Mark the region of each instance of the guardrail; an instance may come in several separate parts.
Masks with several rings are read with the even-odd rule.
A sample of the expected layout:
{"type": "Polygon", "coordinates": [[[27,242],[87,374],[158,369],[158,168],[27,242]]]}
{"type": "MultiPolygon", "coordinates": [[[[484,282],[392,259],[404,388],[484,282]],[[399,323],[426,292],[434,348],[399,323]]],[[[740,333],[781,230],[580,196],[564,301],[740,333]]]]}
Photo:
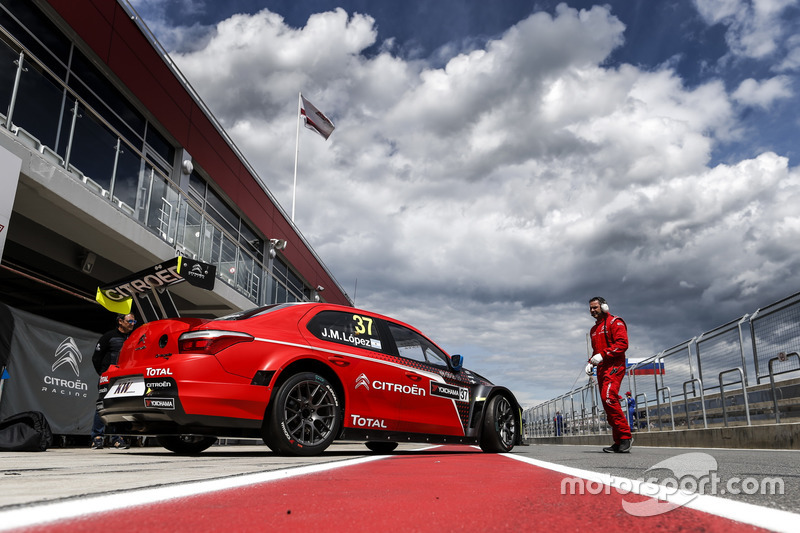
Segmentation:
{"type": "MultiPolygon", "coordinates": [[[[800,292],[674,346],[628,367],[622,390],[631,390],[635,405],[629,420],[634,431],[667,431],[794,422],[800,422],[800,292]]],[[[595,384],[590,383],[524,411],[524,436],[529,439],[544,437],[611,433],[595,384]]],[[[628,399],[620,397],[622,408],[628,413],[628,399]]]]}

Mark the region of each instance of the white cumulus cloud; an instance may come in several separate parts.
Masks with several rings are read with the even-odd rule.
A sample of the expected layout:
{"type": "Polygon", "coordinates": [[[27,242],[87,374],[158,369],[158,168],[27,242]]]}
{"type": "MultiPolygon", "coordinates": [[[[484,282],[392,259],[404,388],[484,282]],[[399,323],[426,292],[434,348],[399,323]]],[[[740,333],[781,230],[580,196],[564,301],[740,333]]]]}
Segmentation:
{"type": "MultiPolygon", "coordinates": [[[[737,104],[764,107],[792,93],[785,77],[745,81],[730,95],[716,78],[688,86],[672,68],[648,69],[631,65],[607,66],[606,61],[624,41],[626,28],[607,6],[578,10],[562,5],[553,13],[534,12],[479,48],[458,52],[435,64],[393,55],[391,46],[378,44],[374,20],[367,14],[349,14],[341,9],[315,14],[301,27],[289,27],[280,16],[269,11],[234,16],[209,28],[202,39],[172,56],[284,207],[291,202],[298,90],[335,121],[337,128],[329,140],[301,131],[296,223],[357,305],[411,322],[451,352],[463,352],[469,367],[511,387],[526,404],[565,392],[586,361],[585,335],[591,325],[587,299],[603,294],[631,328],[633,357],[643,357],[730,319],[746,305],[800,283],[800,223],[796,214],[800,177],[786,157],[770,152],[725,164],[712,163],[714,147],[741,134],[737,104]]],[[[696,1],[707,20],[728,24],[732,51],[757,56],[771,47],[767,29],[778,27],[777,17],[791,2],[696,1]]]]}

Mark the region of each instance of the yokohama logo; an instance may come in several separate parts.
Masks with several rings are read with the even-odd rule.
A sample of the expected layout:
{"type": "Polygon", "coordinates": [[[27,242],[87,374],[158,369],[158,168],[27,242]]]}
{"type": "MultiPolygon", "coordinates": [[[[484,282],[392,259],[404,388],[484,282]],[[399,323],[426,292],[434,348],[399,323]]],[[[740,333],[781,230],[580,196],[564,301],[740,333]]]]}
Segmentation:
{"type": "Polygon", "coordinates": [[[151,408],[173,410],[175,409],[175,405],[174,398],[145,398],[144,403],[146,408],[151,408]]]}

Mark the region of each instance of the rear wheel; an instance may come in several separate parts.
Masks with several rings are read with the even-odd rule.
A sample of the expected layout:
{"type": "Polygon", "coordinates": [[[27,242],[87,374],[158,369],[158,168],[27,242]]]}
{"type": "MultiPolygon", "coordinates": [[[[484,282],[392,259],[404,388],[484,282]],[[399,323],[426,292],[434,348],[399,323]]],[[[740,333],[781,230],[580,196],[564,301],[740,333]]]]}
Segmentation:
{"type": "Polygon", "coordinates": [[[334,388],[323,376],[310,372],[303,372],[290,377],[280,386],[268,411],[268,416],[262,431],[263,440],[276,454],[289,455],[308,456],[320,454],[331,444],[338,434],[342,423],[342,417],[337,394],[334,388]]]}
{"type": "Polygon", "coordinates": [[[197,436],[161,436],[157,437],[157,442],[166,449],[181,455],[190,455],[197,454],[205,450],[211,446],[217,441],[217,437],[197,436]]]}
{"type": "Polygon", "coordinates": [[[480,446],[484,452],[495,453],[506,453],[512,449],[516,441],[519,429],[514,406],[505,395],[498,394],[488,402],[482,426],[480,446]]]}
{"type": "Polygon", "coordinates": [[[365,443],[366,447],[370,450],[374,452],[382,454],[389,453],[393,451],[398,447],[398,443],[394,442],[380,441],[370,441],[365,443]]]}

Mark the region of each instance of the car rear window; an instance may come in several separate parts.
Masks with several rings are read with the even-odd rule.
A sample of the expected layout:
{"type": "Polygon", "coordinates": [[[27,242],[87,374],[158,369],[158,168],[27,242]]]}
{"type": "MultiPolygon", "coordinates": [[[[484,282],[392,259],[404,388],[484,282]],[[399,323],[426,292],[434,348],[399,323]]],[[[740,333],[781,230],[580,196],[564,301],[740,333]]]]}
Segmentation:
{"type": "Polygon", "coordinates": [[[383,351],[383,344],[380,337],[378,319],[364,315],[337,311],[322,311],[309,321],[307,328],[317,339],[374,351],[383,351]]]}
{"type": "Polygon", "coordinates": [[[221,317],[216,318],[212,320],[222,320],[229,321],[242,320],[272,312],[289,306],[294,304],[285,303],[283,304],[274,304],[240,311],[221,317]]]}

